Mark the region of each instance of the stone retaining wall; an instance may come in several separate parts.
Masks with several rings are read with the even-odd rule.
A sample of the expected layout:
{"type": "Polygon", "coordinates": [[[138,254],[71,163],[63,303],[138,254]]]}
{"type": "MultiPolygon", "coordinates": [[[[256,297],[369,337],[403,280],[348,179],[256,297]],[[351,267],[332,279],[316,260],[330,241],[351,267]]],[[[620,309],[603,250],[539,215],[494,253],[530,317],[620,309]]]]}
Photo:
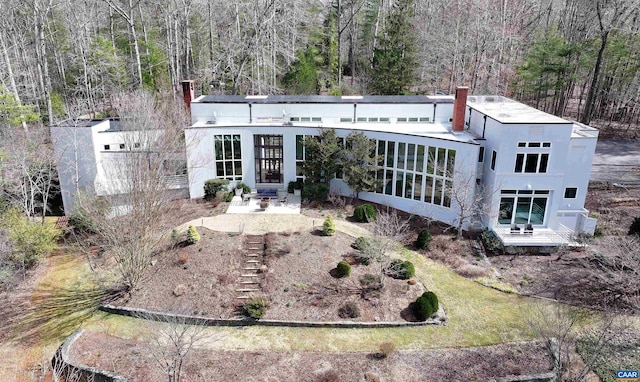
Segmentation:
{"type": "Polygon", "coordinates": [[[83,332],[83,329],[78,329],[71,334],[57,350],[52,360],[52,368],[58,372],[54,374],[54,380],[57,382],[60,375],[65,377],[72,376],[77,377],[79,381],[106,382],[128,382],[127,378],[121,376],[111,372],[83,365],[76,365],[70,360],[69,353],[70,348],[83,332]]]}
{"type": "Polygon", "coordinates": [[[554,365],[553,370],[548,372],[536,374],[512,376],[501,377],[491,380],[487,382],[558,382],[558,373],[560,365],[560,360],[559,347],[556,338],[550,338],[547,345],[554,365]]]}
{"type": "Polygon", "coordinates": [[[183,315],[160,312],[156,312],[140,308],[118,307],[111,305],[102,305],[99,310],[109,313],[163,322],[176,322],[193,325],[214,326],[252,326],[297,327],[320,328],[374,328],[397,327],[407,327],[431,325],[444,325],[446,318],[441,306],[439,309],[436,318],[421,322],[350,322],[346,321],[340,322],[318,322],[296,321],[267,320],[239,319],[221,319],[183,315]]]}

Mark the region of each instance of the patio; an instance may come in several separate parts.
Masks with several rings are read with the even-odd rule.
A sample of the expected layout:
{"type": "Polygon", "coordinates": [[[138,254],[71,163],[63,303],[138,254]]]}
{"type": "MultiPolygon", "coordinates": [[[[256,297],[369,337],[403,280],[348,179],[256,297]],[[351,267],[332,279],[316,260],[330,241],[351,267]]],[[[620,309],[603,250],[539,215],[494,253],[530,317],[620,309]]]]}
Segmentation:
{"type": "Polygon", "coordinates": [[[533,246],[542,247],[551,246],[576,245],[573,236],[574,232],[566,226],[560,225],[559,229],[541,228],[535,228],[532,233],[524,233],[524,231],[520,231],[512,233],[511,228],[507,226],[498,226],[493,228],[493,231],[505,246],[520,246],[524,247],[533,246]]]}
{"type": "Polygon", "coordinates": [[[260,204],[261,199],[256,197],[247,198],[244,202],[241,196],[234,196],[226,212],[228,214],[300,214],[301,198],[300,196],[295,196],[292,194],[288,194],[285,201],[275,198],[270,199],[269,206],[265,209],[261,209],[260,204]]]}

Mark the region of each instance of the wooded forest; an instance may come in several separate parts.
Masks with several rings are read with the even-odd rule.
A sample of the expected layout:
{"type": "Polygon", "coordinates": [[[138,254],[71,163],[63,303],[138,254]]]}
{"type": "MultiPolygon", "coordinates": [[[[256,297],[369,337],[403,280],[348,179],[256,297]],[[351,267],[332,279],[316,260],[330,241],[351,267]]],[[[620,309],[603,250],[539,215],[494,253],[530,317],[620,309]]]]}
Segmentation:
{"type": "Polygon", "coordinates": [[[565,116],[602,128],[604,136],[612,128],[623,136],[634,136],[640,116],[640,0],[234,0],[0,0],[3,17],[0,21],[0,94],[3,124],[38,119],[47,124],[88,112],[98,113],[109,108],[109,97],[112,93],[142,88],[164,94],[178,93],[181,79],[194,79],[199,94],[451,94],[457,85],[469,85],[472,94],[496,94],[509,96],[556,115],[565,116]]]}

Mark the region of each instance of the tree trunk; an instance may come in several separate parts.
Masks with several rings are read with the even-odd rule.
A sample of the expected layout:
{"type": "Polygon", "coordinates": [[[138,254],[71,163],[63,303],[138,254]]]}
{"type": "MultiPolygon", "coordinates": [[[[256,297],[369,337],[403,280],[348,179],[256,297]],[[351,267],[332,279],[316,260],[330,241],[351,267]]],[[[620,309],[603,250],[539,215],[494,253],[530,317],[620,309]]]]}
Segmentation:
{"type": "Polygon", "coordinates": [[[598,53],[595,66],[593,76],[590,85],[581,122],[588,125],[591,121],[595,104],[598,81],[599,80],[600,68],[602,64],[604,53],[607,43],[609,31],[605,31],[601,36],[601,44],[598,53]]]}

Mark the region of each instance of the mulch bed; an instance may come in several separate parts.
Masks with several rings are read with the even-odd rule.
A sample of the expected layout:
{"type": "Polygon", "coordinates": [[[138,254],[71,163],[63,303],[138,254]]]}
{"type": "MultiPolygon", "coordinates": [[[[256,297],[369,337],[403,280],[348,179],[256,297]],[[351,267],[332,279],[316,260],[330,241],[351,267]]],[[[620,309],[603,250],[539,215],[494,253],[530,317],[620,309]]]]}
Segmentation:
{"type": "MultiPolygon", "coordinates": [[[[368,352],[302,352],[266,350],[262,351],[215,351],[196,349],[189,355],[183,368],[182,380],[187,381],[295,381],[468,381],[489,380],[500,376],[532,374],[550,371],[552,366],[545,344],[538,342],[528,342],[464,349],[413,350],[395,350],[386,358],[381,358],[377,354],[368,352]]],[[[71,348],[71,359],[75,362],[113,371],[134,381],[159,381],[166,378],[153,355],[159,351],[149,342],[125,340],[95,332],[85,332],[71,348]]]]}
{"type": "MultiPolygon", "coordinates": [[[[407,280],[398,280],[383,276],[384,286],[382,290],[362,295],[360,280],[366,274],[380,274],[380,264],[373,262],[369,265],[353,264],[350,277],[334,278],[337,262],[353,256],[352,237],[340,232],[330,237],[322,236],[318,230],[314,232],[272,233],[265,235],[266,249],[263,262],[266,266],[259,275],[259,293],[269,300],[269,308],[263,318],[268,319],[298,321],[335,321],[346,320],[338,315],[339,308],[347,302],[357,303],[361,316],[350,320],[358,321],[394,321],[413,320],[406,308],[426,289],[418,282],[411,286],[407,280]]],[[[156,264],[148,270],[145,280],[129,299],[120,303],[127,306],[154,310],[221,318],[239,317],[241,313],[239,307],[245,300],[239,300],[243,270],[248,236],[215,232],[200,227],[201,240],[197,244],[169,250],[156,257],[156,264]]]]}

